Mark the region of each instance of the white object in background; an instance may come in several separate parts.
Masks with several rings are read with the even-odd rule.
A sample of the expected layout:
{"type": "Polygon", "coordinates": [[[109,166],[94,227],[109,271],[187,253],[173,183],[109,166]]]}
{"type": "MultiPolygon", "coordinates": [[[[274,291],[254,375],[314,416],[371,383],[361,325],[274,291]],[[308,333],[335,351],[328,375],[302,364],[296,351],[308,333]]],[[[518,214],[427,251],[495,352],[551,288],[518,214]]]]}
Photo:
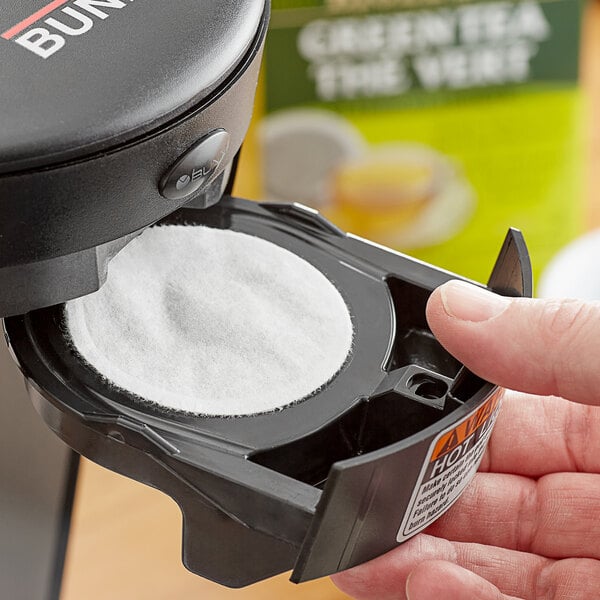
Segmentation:
{"type": "Polygon", "coordinates": [[[552,260],[541,276],[537,291],[537,296],[543,298],[576,298],[584,300],[600,300],[600,230],[595,230],[577,239],[562,249],[552,260]]]}
{"type": "Polygon", "coordinates": [[[330,111],[315,109],[294,109],[277,112],[265,119],[261,127],[260,139],[264,149],[264,178],[266,197],[268,201],[281,202],[301,202],[321,209],[329,200],[329,181],[335,168],[346,161],[361,155],[366,151],[366,144],[359,131],[345,119],[330,111]]]}

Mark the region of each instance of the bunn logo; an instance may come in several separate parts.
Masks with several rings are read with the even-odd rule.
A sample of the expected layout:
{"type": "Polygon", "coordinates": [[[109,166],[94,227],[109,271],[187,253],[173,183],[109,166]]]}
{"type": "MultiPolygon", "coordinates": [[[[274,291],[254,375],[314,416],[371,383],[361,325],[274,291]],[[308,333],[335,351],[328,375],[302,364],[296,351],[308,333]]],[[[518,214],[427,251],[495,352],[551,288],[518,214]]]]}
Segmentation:
{"type": "Polygon", "coordinates": [[[46,59],[60,51],[66,44],[68,37],[74,37],[84,35],[93,28],[97,20],[107,19],[112,13],[112,9],[122,9],[134,0],[55,0],[3,33],[0,37],[15,42],[27,50],[42,58],[46,59]],[[64,7],[68,2],[69,6],[64,7]]]}

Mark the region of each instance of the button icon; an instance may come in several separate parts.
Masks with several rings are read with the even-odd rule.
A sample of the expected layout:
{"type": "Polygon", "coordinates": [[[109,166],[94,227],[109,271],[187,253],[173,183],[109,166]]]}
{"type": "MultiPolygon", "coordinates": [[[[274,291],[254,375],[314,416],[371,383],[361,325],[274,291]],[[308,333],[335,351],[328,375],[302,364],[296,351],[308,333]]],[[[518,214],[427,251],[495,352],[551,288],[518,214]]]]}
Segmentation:
{"type": "Polygon", "coordinates": [[[177,179],[176,187],[178,190],[182,190],[189,185],[192,180],[192,179],[189,175],[185,174],[185,175],[180,176],[178,180],[177,179]]]}
{"type": "Polygon", "coordinates": [[[168,172],[160,183],[160,193],[169,200],[181,200],[201,191],[214,180],[219,173],[223,162],[228,154],[230,142],[230,134],[221,128],[204,137],[185,153],[180,159],[168,172]]]}

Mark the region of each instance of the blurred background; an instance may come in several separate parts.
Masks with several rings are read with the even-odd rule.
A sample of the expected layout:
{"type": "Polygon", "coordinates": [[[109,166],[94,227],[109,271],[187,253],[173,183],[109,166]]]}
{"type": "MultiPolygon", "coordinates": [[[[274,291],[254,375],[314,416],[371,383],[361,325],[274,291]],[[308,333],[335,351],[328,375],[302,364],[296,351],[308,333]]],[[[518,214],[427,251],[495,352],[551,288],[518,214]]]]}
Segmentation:
{"type": "MultiPolygon", "coordinates": [[[[396,8],[377,9],[377,0],[276,0],[253,124],[242,156],[236,194],[258,200],[297,201],[317,208],[346,230],[484,282],[508,226],[521,227],[531,250],[535,275],[539,278],[562,248],[600,223],[600,63],[600,3],[571,0],[460,3],[442,0],[421,5],[419,0],[399,0],[396,8]]],[[[78,483],[61,600],[149,599],[274,599],[337,600],[345,598],[327,579],[294,587],[284,575],[242,590],[229,590],[187,573],[181,563],[181,517],[175,503],[157,492],[82,460],[78,483]]],[[[14,497],[12,510],[21,503],[23,520],[28,520],[36,532],[35,517],[42,510],[14,497]]],[[[51,579],[51,573],[31,573],[31,577],[51,579]]]]}

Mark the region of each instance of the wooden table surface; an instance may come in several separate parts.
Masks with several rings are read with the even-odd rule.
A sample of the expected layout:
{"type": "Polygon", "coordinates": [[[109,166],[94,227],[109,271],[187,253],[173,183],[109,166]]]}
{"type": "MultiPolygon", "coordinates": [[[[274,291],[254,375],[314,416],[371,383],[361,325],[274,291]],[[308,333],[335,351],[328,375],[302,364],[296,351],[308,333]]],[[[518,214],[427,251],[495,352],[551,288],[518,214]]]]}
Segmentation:
{"type": "Polygon", "coordinates": [[[173,501],[159,492],[103,469],[87,461],[83,461],[79,484],[62,598],[66,600],[206,600],[294,600],[338,600],[346,598],[327,580],[296,586],[288,581],[287,576],[275,578],[241,590],[230,590],[188,573],[181,563],[181,518],[179,509],[173,501]]]}
{"type": "MultiPolygon", "coordinates": [[[[180,561],[181,518],[178,508],[169,498],[154,490],[83,461],[78,487],[67,561],[62,600],[224,600],[228,599],[243,600],[341,600],[346,598],[327,580],[295,586],[287,581],[287,576],[278,577],[242,590],[228,590],[186,572],[180,561]]],[[[584,23],[584,50],[582,58],[582,81],[588,92],[590,112],[588,190],[587,226],[600,227],[600,111],[591,108],[600,106],[600,3],[596,1],[588,7],[584,23]]]]}

